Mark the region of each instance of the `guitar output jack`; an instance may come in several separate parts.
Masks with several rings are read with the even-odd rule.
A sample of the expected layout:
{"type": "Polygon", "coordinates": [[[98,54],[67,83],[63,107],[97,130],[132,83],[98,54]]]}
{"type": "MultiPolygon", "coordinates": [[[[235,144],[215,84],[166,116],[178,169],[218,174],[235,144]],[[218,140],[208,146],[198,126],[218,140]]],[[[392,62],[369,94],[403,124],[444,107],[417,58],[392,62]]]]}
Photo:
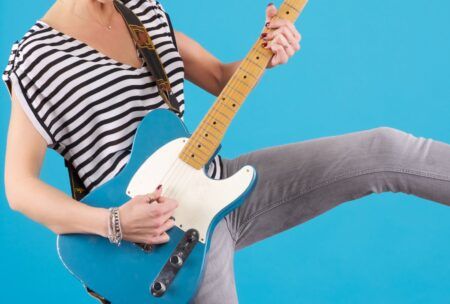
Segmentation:
{"type": "Polygon", "coordinates": [[[151,290],[150,290],[152,295],[156,297],[161,297],[166,291],[166,286],[163,282],[157,281],[155,281],[151,286],[151,290]]]}

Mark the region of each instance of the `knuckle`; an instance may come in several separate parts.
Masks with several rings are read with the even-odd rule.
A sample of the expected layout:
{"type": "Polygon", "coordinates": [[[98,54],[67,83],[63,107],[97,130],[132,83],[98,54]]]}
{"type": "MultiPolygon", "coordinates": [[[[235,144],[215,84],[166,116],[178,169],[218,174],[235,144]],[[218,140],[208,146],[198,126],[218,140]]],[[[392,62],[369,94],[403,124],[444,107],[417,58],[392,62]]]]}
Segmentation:
{"type": "Polygon", "coordinates": [[[154,208],[156,209],[152,210],[152,214],[154,217],[158,217],[162,215],[162,211],[158,208],[154,208]]]}
{"type": "Polygon", "coordinates": [[[152,226],[157,229],[163,224],[163,223],[162,219],[158,218],[157,218],[153,220],[153,224],[152,226]]]}

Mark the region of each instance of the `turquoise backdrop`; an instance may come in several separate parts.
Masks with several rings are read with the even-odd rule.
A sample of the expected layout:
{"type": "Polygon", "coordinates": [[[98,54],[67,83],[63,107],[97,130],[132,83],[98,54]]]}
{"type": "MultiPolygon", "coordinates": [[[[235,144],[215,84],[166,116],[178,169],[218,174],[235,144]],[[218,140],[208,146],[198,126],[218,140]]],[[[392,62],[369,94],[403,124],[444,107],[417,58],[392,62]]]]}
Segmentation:
{"type": "MultiPolygon", "coordinates": [[[[298,25],[303,35],[302,51],[285,66],[268,71],[236,119],[223,144],[222,156],[229,157],[264,147],[367,129],[380,126],[390,126],[418,135],[450,143],[450,2],[446,0],[393,0],[371,1],[349,0],[311,0],[298,25]]],[[[441,304],[450,303],[450,208],[422,199],[402,194],[381,194],[345,204],[307,223],[236,253],[236,269],[237,285],[241,303],[413,303],[441,304]]],[[[59,262],[55,249],[55,236],[48,230],[9,209],[4,193],[2,173],[0,179],[0,303],[94,303],[59,262]]],[[[242,58],[255,40],[263,25],[266,2],[253,0],[234,0],[222,1],[206,0],[188,1],[160,0],[171,15],[175,28],[193,37],[223,61],[232,61],[242,58]]],[[[27,30],[53,3],[49,0],[1,0],[0,5],[0,64],[5,67],[12,42],[20,38],[27,30]]],[[[187,83],[186,90],[187,107],[186,124],[193,130],[212,102],[214,97],[187,83]]],[[[68,192],[68,179],[61,157],[52,151],[46,157],[42,177],[45,181],[68,192]]],[[[4,169],[4,154],[10,107],[7,91],[4,87],[0,92],[1,105],[0,118],[0,171],[4,169]]]]}

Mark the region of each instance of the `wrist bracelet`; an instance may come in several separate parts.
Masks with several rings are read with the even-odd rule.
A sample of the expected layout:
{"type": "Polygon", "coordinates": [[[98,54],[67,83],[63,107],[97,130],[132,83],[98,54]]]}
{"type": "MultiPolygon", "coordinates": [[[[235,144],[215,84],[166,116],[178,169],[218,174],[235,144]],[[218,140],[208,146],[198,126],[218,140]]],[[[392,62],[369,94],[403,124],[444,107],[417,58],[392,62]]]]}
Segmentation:
{"type": "Polygon", "coordinates": [[[115,244],[118,246],[120,246],[123,237],[121,224],[120,219],[119,208],[110,208],[109,211],[110,212],[108,230],[108,238],[110,242],[110,243],[115,244]]]}

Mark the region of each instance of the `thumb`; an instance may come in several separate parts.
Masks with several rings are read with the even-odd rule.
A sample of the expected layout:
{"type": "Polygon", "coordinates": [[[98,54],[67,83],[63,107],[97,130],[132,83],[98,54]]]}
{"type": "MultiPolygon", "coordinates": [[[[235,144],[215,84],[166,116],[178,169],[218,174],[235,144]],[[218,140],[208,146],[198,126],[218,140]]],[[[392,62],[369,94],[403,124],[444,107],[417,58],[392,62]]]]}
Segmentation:
{"type": "Polygon", "coordinates": [[[270,21],[277,13],[278,10],[277,9],[273,3],[269,3],[266,9],[266,23],[270,21]]]}

